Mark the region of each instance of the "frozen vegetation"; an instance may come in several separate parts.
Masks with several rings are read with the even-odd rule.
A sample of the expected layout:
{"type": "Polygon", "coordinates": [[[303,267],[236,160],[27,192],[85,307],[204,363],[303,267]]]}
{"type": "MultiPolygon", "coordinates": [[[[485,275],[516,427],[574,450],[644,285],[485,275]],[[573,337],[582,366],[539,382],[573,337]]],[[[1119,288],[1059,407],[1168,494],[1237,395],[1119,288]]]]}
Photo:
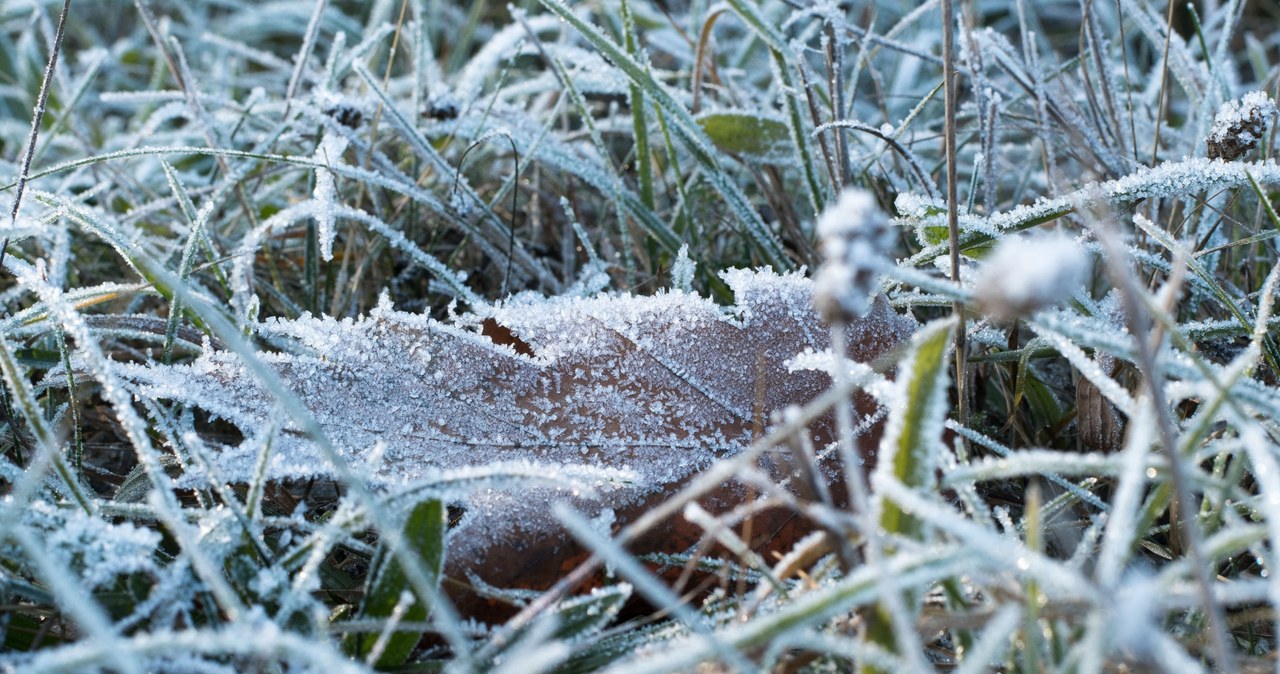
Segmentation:
{"type": "Polygon", "coordinates": [[[435,0],[0,1],[0,188],[10,209],[0,224],[0,674],[59,672],[969,672],[1280,672],[1280,329],[1275,96],[1280,85],[1280,10],[1261,0],[1212,0],[1179,7],[1140,0],[863,1],[741,0],[446,2],[435,0]]]}

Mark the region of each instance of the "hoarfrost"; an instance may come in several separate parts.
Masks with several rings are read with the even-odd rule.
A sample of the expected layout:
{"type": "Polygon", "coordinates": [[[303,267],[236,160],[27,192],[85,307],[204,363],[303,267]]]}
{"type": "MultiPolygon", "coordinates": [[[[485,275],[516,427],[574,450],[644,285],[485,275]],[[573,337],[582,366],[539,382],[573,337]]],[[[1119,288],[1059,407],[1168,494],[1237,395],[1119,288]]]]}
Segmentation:
{"type": "MultiPolygon", "coordinates": [[[[1280,165],[1272,159],[1254,162],[1229,162],[1201,157],[1163,163],[1153,168],[1142,168],[1114,180],[1084,186],[1072,192],[1053,198],[1043,197],[1030,204],[1019,205],[1011,209],[985,216],[962,212],[958,218],[961,231],[982,233],[996,239],[1006,232],[1025,228],[1032,224],[1049,221],[1078,209],[1089,207],[1100,201],[1122,204],[1132,203],[1146,199],[1183,196],[1249,186],[1251,178],[1261,184],[1280,184],[1280,165]]],[[[913,266],[922,260],[933,260],[946,249],[946,242],[934,243],[930,232],[946,232],[945,210],[934,206],[920,197],[907,194],[898,196],[895,205],[901,215],[894,223],[916,228],[919,240],[931,244],[907,262],[913,266]]]]}
{"type": "Polygon", "coordinates": [[[315,215],[318,228],[317,233],[322,257],[326,262],[333,258],[332,248],[336,232],[335,226],[337,205],[339,199],[335,175],[329,166],[342,163],[342,155],[349,143],[346,137],[332,130],[327,130],[315,152],[314,159],[317,163],[314,196],[316,207],[315,215]]]}
{"type": "Polygon", "coordinates": [[[685,292],[691,292],[697,264],[689,258],[688,244],[683,244],[677,253],[677,257],[671,268],[671,284],[673,288],[685,292]]]}
{"type": "Polygon", "coordinates": [[[63,510],[43,500],[35,500],[27,505],[23,517],[26,524],[41,534],[49,552],[67,567],[80,575],[80,580],[88,590],[110,585],[120,575],[139,573],[157,574],[159,570],[154,559],[154,553],[161,540],[159,532],[138,527],[130,523],[113,524],[79,510],[63,510]]]}

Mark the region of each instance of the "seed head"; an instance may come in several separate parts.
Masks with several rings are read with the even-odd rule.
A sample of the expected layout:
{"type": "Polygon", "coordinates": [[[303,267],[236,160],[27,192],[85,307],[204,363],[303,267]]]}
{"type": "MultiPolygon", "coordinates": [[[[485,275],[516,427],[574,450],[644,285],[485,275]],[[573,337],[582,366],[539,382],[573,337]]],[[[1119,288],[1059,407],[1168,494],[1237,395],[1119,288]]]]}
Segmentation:
{"type": "Polygon", "coordinates": [[[975,296],[984,311],[999,320],[1003,320],[1032,313],[1065,301],[1085,282],[1089,268],[1089,257],[1085,250],[1071,238],[1060,234],[1026,237],[1007,236],[986,261],[974,283],[975,296]]]}
{"type": "Polygon", "coordinates": [[[821,239],[823,262],[815,278],[814,303],[827,321],[846,322],[866,315],[871,307],[870,296],[875,289],[876,278],[894,242],[894,233],[886,216],[878,207],[871,193],[860,189],[848,189],[841,194],[837,202],[822,213],[817,223],[817,233],[821,239]]]}
{"type": "Polygon", "coordinates": [[[1208,148],[1207,155],[1210,159],[1220,158],[1226,161],[1233,161],[1256,147],[1278,114],[1277,107],[1274,101],[1262,91],[1252,91],[1237,101],[1229,101],[1223,104],[1217,114],[1212,131],[1206,140],[1208,148]]]}

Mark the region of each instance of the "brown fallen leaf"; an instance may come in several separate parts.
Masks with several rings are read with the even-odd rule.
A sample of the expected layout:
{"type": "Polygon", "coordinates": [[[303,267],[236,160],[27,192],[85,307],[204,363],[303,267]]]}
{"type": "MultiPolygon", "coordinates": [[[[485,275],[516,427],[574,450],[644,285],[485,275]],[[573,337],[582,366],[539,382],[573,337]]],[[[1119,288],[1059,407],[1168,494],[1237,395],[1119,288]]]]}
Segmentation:
{"type": "MultiPolygon", "coordinates": [[[[630,521],[721,458],[742,450],[770,425],[770,412],[812,400],[831,384],[825,372],[788,369],[787,362],[802,352],[828,349],[828,332],[811,305],[812,282],[800,275],[734,269],[721,274],[735,293],[736,305],[725,308],[695,294],[675,291],[644,297],[543,298],[523,296],[442,322],[394,310],[385,302],[359,320],[305,317],[291,321],[272,320],[259,325],[260,336],[284,350],[262,356],[286,385],[304,401],[347,460],[367,471],[372,481],[393,484],[452,480],[451,498],[460,498],[467,513],[451,531],[447,553],[449,577],[461,581],[469,569],[496,587],[546,588],[582,556],[550,514],[552,501],[566,499],[611,530],[630,521]],[[570,487],[546,486],[557,479],[570,487]]],[[[140,396],[183,402],[224,418],[242,430],[249,441],[221,450],[217,467],[224,480],[249,480],[263,434],[273,425],[275,403],[234,354],[210,349],[189,365],[121,365],[140,396]]],[[[913,319],[896,314],[882,298],[867,317],[849,326],[850,357],[866,363],[907,338],[917,325],[913,319]]],[[[322,456],[300,433],[286,425],[274,440],[267,473],[275,479],[331,474],[322,456]]],[[[682,552],[698,541],[700,531],[681,521],[651,531],[631,546],[634,552],[682,552]]],[[[795,539],[810,530],[785,512],[753,521],[756,537],[795,539]]],[[[729,485],[701,500],[712,514],[732,508],[746,493],[739,485],[729,485]]],[[[811,429],[820,443],[830,442],[829,419],[811,429]]],[[[860,415],[875,412],[875,402],[860,393],[857,406],[860,415]]],[[[773,474],[783,478],[789,469],[785,461],[774,461],[773,474]]],[[[863,455],[871,459],[875,435],[863,439],[863,455]]]]}

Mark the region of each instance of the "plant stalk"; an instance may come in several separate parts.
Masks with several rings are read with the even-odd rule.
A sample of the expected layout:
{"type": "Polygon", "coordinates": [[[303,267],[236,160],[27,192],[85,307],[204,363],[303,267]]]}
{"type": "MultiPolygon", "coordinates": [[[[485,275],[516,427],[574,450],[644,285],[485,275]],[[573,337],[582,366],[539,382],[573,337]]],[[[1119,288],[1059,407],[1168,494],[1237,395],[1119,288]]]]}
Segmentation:
{"type": "MultiPolygon", "coordinates": [[[[953,0],[942,0],[943,28],[944,104],[944,136],[946,167],[946,194],[951,273],[953,284],[960,285],[960,254],[958,224],[956,142],[956,112],[957,102],[954,39],[953,0]]],[[[965,306],[962,300],[953,301],[953,311],[959,322],[955,332],[955,377],[958,405],[958,420],[962,425],[968,422],[968,403],[966,349],[965,306]]]]}

